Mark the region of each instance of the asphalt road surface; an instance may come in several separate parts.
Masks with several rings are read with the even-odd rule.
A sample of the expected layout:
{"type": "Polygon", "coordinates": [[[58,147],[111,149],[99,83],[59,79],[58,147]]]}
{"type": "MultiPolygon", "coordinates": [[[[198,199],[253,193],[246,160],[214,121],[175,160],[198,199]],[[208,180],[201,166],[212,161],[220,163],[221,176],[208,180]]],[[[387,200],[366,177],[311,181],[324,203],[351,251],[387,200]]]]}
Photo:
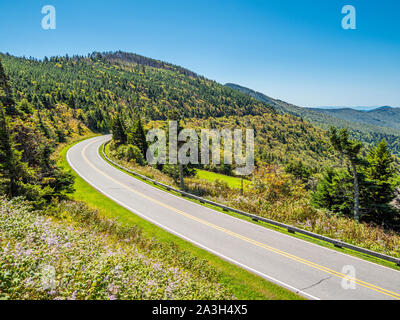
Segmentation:
{"type": "Polygon", "coordinates": [[[395,299],[400,300],[400,272],[395,270],[372,263],[277,232],[194,203],[153,187],[130,176],[115,168],[102,159],[98,151],[101,144],[110,139],[110,136],[101,136],[81,142],[72,147],[67,154],[67,159],[71,167],[85,180],[100,192],[137,215],[162,228],[224,259],[279,285],[287,288],[309,299],[395,299]]]}

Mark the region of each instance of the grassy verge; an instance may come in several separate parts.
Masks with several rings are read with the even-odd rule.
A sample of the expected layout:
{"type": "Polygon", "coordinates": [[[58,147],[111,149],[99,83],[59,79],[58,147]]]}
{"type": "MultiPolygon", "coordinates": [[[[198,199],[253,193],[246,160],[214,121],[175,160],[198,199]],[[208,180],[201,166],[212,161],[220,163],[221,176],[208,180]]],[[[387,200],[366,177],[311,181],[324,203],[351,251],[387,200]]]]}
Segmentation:
{"type": "MultiPolygon", "coordinates": [[[[204,179],[211,182],[215,182],[215,181],[219,180],[228,184],[229,187],[234,188],[241,189],[241,178],[229,176],[212,172],[198,169],[197,171],[196,169],[196,176],[201,179],[204,179]]],[[[250,182],[247,180],[243,180],[243,186],[246,187],[246,185],[250,182]]]]}
{"type": "Polygon", "coordinates": [[[273,299],[296,300],[302,298],[294,293],[236,266],[228,262],[173,235],[135,215],[128,210],[118,205],[108,198],[97,191],[75,173],[69,166],[66,160],[66,154],[69,148],[78,142],[72,144],[65,146],[60,152],[60,156],[58,162],[60,166],[70,171],[76,178],[75,187],[76,191],[71,196],[74,200],[83,201],[90,207],[97,210],[101,215],[118,220],[122,224],[128,226],[136,226],[140,227],[144,235],[150,238],[156,238],[159,242],[171,243],[175,244],[180,250],[188,252],[194,256],[207,260],[210,265],[222,274],[221,279],[221,284],[230,288],[237,299],[262,299],[269,300],[273,299]]]}
{"type": "MultiPolygon", "coordinates": [[[[246,221],[255,224],[274,230],[287,235],[293,237],[318,245],[346,254],[368,261],[374,263],[400,271],[400,267],[393,263],[388,261],[365,254],[349,249],[342,248],[338,248],[327,242],[317,239],[311,237],[306,235],[289,233],[286,229],[268,224],[264,222],[260,221],[256,222],[250,218],[231,212],[226,212],[219,208],[212,205],[206,204],[196,200],[185,198],[187,200],[203,206],[205,206],[214,210],[246,221]]],[[[164,191],[171,193],[182,198],[181,194],[171,191],[169,191],[161,187],[156,186],[149,182],[141,179],[133,175],[126,171],[122,170],[110,163],[109,164],[122,171],[130,175],[135,178],[164,191]]],[[[199,170],[196,172],[203,171],[200,175],[204,174],[204,171],[209,178],[202,178],[207,180],[215,178],[221,180],[216,176],[221,176],[225,177],[239,180],[240,184],[240,178],[231,177],[223,175],[202,170],[199,170]]],[[[109,146],[107,143],[105,150],[106,153],[109,157],[109,146]]],[[[107,161],[104,157],[102,153],[102,147],[100,147],[99,151],[104,160],[107,161]]],[[[232,184],[237,183],[237,181],[235,182],[231,181],[232,184]]],[[[197,176],[199,177],[199,173],[197,176]]]]}

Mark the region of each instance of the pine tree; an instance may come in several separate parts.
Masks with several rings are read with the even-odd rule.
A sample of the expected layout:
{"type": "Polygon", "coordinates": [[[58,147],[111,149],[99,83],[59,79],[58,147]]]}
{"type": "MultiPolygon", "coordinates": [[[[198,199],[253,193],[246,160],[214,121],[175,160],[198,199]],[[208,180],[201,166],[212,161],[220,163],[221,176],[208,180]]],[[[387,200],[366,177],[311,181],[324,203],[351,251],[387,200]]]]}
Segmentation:
{"type": "Polygon", "coordinates": [[[12,93],[11,88],[9,85],[9,79],[4,70],[1,60],[0,61],[0,102],[3,106],[7,114],[13,115],[18,113],[14,102],[12,98],[12,93]]]}
{"type": "Polygon", "coordinates": [[[325,208],[337,214],[351,215],[353,210],[353,188],[351,175],[345,170],[336,170],[329,168],[323,175],[322,179],[318,184],[315,192],[313,193],[311,203],[318,208],[325,208]]]}
{"type": "Polygon", "coordinates": [[[119,114],[117,114],[113,117],[112,122],[112,135],[113,139],[117,145],[126,144],[127,142],[127,137],[125,129],[121,118],[119,114]]]}
{"type": "Polygon", "coordinates": [[[146,139],[146,135],[142,124],[141,117],[137,115],[137,119],[134,122],[128,134],[128,139],[127,137],[128,144],[131,144],[139,148],[144,158],[145,156],[146,158],[146,154],[148,146],[146,139]]]}
{"type": "Polygon", "coordinates": [[[8,80],[0,60],[0,183],[2,192],[11,197],[19,195],[20,180],[29,175],[28,174],[28,169],[26,164],[21,161],[21,152],[16,149],[8,123],[6,115],[6,111],[13,110],[14,102],[11,96],[11,91],[8,80]]]}
{"type": "MultiPolygon", "coordinates": [[[[10,197],[23,196],[28,200],[33,201],[35,205],[39,206],[49,200],[54,196],[59,196],[66,192],[72,192],[73,176],[56,167],[55,161],[51,159],[52,147],[48,144],[43,144],[38,166],[34,169],[29,167],[29,163],[22,160],[23,150],[19,151],[15,142],[15,133],[12,132],[8,122],[9,117],[6,113],[6,108],[3,103],[5,100],[8,106],[8,110],[15,110],[15,104],[11,96],[11,90],[8,84],[8,80],[0,63],[0,164],[0,191],[10,197]]],[[[25,111],[29,111],[28,107],[25,111]]]]}
{"type": "Polygon", "coordinates": [[[338,131],[336,127],[331,127],[329,133],[330,141],[334,149],[347,159],[351,167],[351,171],[353,176],[354,198],[354,218],[356,221],[360,221],[360,182],[358,170],[358,167],[361,162],[359,155],[362,148],[362,144],[358,141],[350,140],[349,133],[347,129],[341,129],[338,131]]]}
{"type": "Polygon", "coordinates": [[[11,198],[17,196],[22,195],[22,189],[24,184],[23,179],[30,178],[31,174],[27,165],[27,164],[21,161],[22,152],[17,150],[13,141],[11,132],[10,131],[5,113],[5,109],[0,103],[0,176],[0,187],[5,194],[11,198]]]}
{"type": "Polygon", "coordinates": [[[394,160],[392,155],[385,140],[382,140],[377,146],[377,147],[370,150],[367,156],[368,165],[365,171],[366,178],[371,182],[367,192],[368,196],[368,208],[369,218],[375,222],[381,224],[388,224],[392,219],[391,215],[395,213],[389,203],[396,197],[396,185],[393,181],[395,173],[393,165],[394,160]]]}

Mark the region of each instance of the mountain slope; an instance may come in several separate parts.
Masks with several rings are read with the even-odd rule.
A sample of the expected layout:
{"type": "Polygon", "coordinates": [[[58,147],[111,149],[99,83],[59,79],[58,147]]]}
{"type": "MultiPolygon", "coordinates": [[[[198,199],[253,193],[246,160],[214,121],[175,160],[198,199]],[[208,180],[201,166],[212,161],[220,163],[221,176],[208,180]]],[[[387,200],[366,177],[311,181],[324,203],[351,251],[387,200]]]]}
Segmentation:
{"type": "Polygon", "coordinates": [[[181,68],[133,55],[119,53],[115,54],[100,54],[96,53],[85,57],[55,57],[42,61],[32,60],[5,55],[0,55],[1,59],[10,78],[16,101],[27,99],[36,109],[45,110],[53,110],[57,105],[62,104],[81,113],[81,120],[92,130],[107,132],[109,128],[111,115],[115,112],[123,111],[127,118],[132,117],[135,112],[139,112],[148,119],[166,119],[170,110],[178,110],[183,117],[205,118],[212,116],[261,114],[274,111],[268,105],[215,82],[201,77],[194,77],[192,73],[181,68]]]}
{"type": "Polygon", "coordinates": [[[264,102],[205,78],[183,68],[134,54],[116,52],[114,53],[93,53],[86,57],[55,57],[41,61],[15,57],[8,55],[0,55],[9,76],[17,105],[26,100],[32,110],[32,118],[38,118],[36,127],[41,127],[40,122],[52,129],[50,136],[61,141],[75,132],[89,129],[99,132],[109,132],[111,116],[116,112],[120,112],[128,124],[137,112],[146,120],[166,120],[170,111],[177,110],[183,119],[203,119],[227,117],[237,117],[237,123],[243,117],[259,116],[254,122],[259,137],[269,137],[266,141],[260,140],[265,150],[258,151],[261,158],[286,162],[292,160],[278,150],[285,150],[287,146],[301,137],[302,142],[296,146],[304,146],[307,159],[316,159],[319,164],[325,163],[326,153],[320,151],[327,148],[326,143],[319,142],[327,139],[323,132],[303,123],[300,118],[289,115],[285,118],[273,116],[277,113],[271,103],[264,102]],[[63,126],[61,132],[56,128],[64,121],[67,112],[70,123],[74,123],[74,129],[69,129],[67,125],[63,126]],[[261,121],[259,117],[268,119],[268,123],[261,121]],[[313,141],[318,141],[316,146],[313,141]]]}

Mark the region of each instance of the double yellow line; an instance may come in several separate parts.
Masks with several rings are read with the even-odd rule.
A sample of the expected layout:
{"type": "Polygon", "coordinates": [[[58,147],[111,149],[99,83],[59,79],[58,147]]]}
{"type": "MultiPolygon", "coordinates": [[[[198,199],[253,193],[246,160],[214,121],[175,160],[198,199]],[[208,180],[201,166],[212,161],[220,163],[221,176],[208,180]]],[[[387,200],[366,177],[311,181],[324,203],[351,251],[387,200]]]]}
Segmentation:
{"type": "Polygon", "coordinates": [[[369,289],[391,297],[400,300],[400,294],[385,289],[380,287],[346,275],[304,259],[283,251],[244,236],[219,226],[213,224],[209,222],[189,214],[166,204],[148,196],[118,181],[93,165],[87,158],[85,154],[88,147],[98,141],[93,141],[84,147],[82,151],[82,155],[86,163],[97,172],[124,188],[158,205],[168,209],[188,218],[195,221],[236,238],[237,238],[254,245],[288,258],[295,261],[319,270],[337,277],[343,279],[354,282],[354,283],[369,289]]]}

